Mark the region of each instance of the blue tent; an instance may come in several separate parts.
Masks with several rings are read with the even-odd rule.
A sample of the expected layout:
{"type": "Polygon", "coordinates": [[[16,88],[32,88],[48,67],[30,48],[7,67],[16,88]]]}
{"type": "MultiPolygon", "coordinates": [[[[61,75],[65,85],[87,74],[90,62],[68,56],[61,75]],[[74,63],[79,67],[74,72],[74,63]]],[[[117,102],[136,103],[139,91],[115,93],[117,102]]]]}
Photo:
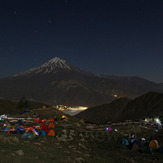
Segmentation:
{"type": "Polygon", "coordinates": [[[5,127],[4,130],[4,132],[8,132],[12,127],[5,127]]]}
{"type": "Polygon", "coordinates": [[[158,126],[158,130],[162,130],[162,126],[158,126]]]}
{"type": "Polygon", "coordinates": [[[163,153],[163,146],[159,147],[159,152],[162,153],[163,153]]]}
{"type": "Polygon", "coordinates": [[[17,130],[21,130],[22,132],[25,131],[24,128],[23,128],[19,126],[18,126],[14,129],[17,130]]]}
{"type": "Polygon", "coordinates": [[[46,136],[47,134],[45,130],[41,130],[39,134],[43,136],[46,136]]]}
{"type": "Polygon", "coordinates": [[[123,145],[128,146],[129,146],[129,143],[127,139],[123,139],[122,142],[123,145]]]}
{"type": "Polygon", "coordinates": [[[136,140],[133,138],[129,141],[132,143],[136,140]]]}

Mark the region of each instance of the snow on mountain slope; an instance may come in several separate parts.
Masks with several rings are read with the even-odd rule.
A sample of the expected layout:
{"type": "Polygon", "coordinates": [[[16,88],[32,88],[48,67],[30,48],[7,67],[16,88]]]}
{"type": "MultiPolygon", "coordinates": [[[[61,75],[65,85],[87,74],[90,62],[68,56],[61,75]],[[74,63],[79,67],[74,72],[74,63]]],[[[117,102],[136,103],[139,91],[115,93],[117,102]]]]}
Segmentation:
{"type": "Polygon", "coordinates": [[[27,75],[35,75],[40,73],[42,74],[46,74],[53,73],[53,74],[57,72],[59,71],[57,70],[65,70],[70,71],[72,70],[79,71],[79,69],[71,65],[67,62],[64,60],[57,57],[56,57],[52,59],[42,65],[38,67],[32,68],[24,72],[17,74],[13,75],[13,77],[15,77],[27,75]]]}

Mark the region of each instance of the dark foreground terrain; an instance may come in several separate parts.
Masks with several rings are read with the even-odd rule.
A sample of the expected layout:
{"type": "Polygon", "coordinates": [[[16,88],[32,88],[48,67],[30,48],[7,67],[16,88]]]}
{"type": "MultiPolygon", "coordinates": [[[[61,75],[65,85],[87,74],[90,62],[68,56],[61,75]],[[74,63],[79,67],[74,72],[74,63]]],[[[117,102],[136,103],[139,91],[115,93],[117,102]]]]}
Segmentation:
{"type": "MultiPolygon", "coordinates": [[[[156,151],[153,155],[143,153],[143,145],[139,151],[132,151],[128,147],[121,144],[122,139],[133,133],[135,134],[137,138],[144,137],[148,142],[152,138],[158,138],[159,145],[163,145],[163,129],[157,132],[154,126],[148,124],[138,123],[115,123],[111,125],[99,125],[87,124],[73,117],[68,116],[68,119],[62,120],[61,117],[64,114],[57,110],[51,107],[52,108],[41,109],[43,108],[32,110],[28,113],[13,116],[13,117],[30,118],[34,118],[40,116],[45,119],[50,119],[48,118],[57,116],[57,121],[54,122],[55,126],[54,130],[56,134],[54,137],[46,136],[35,136],[32,140],[26,139],[27,140],[21,139],[21,134],[8,134],[1,131],[0,136],[0,154],[1,162],[13,162],[17,163],[28,162],[32,163],[33,162],[43,162],[68,163],[77,163],[81,162],[92,163],[107,163],[105,162],[114,163],[132,163],[139,163],[143,162],[148,163],[155,163],[163,162],[163,154],[156,151]],[[110,131],[106,131],[106,127],[110,126],[114,130],[110,131]]],[[[32,122],[25,122],[25,125],[32,125],[36,124],[32,122]]]]}

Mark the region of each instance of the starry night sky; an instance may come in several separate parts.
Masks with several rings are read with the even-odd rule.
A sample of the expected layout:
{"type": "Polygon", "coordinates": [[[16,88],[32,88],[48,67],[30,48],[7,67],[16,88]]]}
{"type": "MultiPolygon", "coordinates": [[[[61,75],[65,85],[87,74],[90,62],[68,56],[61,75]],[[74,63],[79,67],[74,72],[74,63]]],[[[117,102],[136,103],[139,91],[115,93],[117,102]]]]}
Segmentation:
{"type": "Polygon", "coordinates": [[[95,73],[108,75],[127,76],[137,76],[159,83],[163,83],[163,0],[0,0],[0,77],[6,77],[40,65],[55,57],[59,57],[67,61],[78,68],[95,73]]]}

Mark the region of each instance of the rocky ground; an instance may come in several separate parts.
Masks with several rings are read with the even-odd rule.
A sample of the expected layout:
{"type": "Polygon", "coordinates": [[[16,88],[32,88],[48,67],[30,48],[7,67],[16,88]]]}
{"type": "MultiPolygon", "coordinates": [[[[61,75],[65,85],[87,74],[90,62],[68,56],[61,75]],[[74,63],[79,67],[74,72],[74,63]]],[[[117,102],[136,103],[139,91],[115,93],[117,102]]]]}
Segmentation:
{"type": "MultiPolygon", "coordinates": [[[[13,117],[30,118],[34,118],[40,116],[45,119],[49,119],[51,117],[57,117],[57,121],[54,122],[55,126],[55,130],[56,136],[52,137],[44,136],[37,136],[31,140],[25,140],[21,139],[21,134],[9,134],[2,132],[0,134],[0,154],[1,162],[42,162],[71,163],[82,163],[86,162],[91,163],[95,162],[100,163],[112,162],[114,163],[123,162],[127,163],[134,162],[132,163],[143,162],[155,163],[163,162],[163,154],[156,151],[154,155],[141,153],[141,152],[131,150],[127,147],[121,144],[122,139],[133,133],[138,137],[136,138],[145,137],[147,141],[152,137],[159,137],[159,145],[163,145],[163,140],[161,136],[163,134],[161,130],[157,132],[154,126],[137,123],[120,123],[109,125],[97,125],[84,123],[82,120],[79,120],[74,117],[68,116],[68,119],[60,120],[63,113],[58,111],[53,108],[47,108],[45,109],[36,109],[22,115],[16,115],[13,117]],[[113,131],[105,131],[108,126],[112,127],[113,131]]],[[[25,122],[28,126],[29,124],[33,125],[34,123],[29,122],[25,122]]],[[[143,146],[142,149],[143,152],[143,146]]]]}

